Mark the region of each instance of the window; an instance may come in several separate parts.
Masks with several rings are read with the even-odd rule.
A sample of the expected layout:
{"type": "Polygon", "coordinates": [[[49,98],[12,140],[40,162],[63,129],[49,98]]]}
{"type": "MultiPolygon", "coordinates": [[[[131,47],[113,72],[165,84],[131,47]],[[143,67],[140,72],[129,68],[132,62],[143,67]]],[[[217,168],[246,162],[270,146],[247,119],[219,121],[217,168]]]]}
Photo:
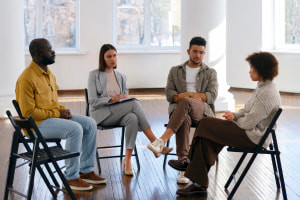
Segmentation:
{"type": "Polygon", "coordinates": [[[114,17],[114,43],[119,47],[129,49],[179,49],[180,43],[180,21],[181,15],[180,10],[181,4],[181,0],[115,0],[114,3],[115,8],[114,17]]]}
{"type": "Polygon", "coordinates": [[[42,37],[48,39],[51,43],[53,47],[58,51],[74,51],[79,50],[79,0],[24,0],[24,17],[25,39],[25,43],[27,47],[32,39],[42,37]]]}
{"type": "Polygon", "coordinates": [[[275,48],[279,50],[300,50],[300,0],[284,0],[282,1],[275,1],[275,36],[275,48]]]}

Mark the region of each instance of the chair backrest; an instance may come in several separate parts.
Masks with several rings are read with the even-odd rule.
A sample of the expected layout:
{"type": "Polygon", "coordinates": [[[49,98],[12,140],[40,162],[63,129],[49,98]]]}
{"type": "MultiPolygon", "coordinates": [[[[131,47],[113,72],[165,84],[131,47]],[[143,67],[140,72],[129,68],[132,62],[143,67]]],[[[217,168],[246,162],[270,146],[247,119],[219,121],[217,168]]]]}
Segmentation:
{"type": "Polygon", "coordinates": [[[48,145],[47,145],[45,140],[42,135],[35,122],[31,116],[30,115],[28,119],[17,119],[13,117],[10,111],[6,111],[8,117],[15,130],[14,134],[16,134],[20,142],[22,142],[25,147],[27,151],[31,153],[33,151],[28,144],[28,142],[32,142],[34,143],[34,147],[32,148],[39,148],[39,144],[41,144],[46,151],[49,152],[48,145]],[[29,139],[25,138],[25,134],[21,131],[25,129],[26,130],[29,136],[29,139]]]}
{"type": "Polygon", "coordinates": [[[265,133],[261,139],[258,145],[258,147],[262,147],[265,141],[271,132],[272,133],[274,134],[275,133],[274,128],[274,124],[275,126],[276,122],[278,119],[282,111],[282,107],[281,109],[280,107],[274,116],[269,126],[265,132],[265,133]]]}
{"type": "Polygon", "coordinates": [[[22,114],[21,110],[17,101],[16,100],[12,100],[12,102],[18,114],[21,119],[25,119],[22,114]]]}
{"type": "Polygon", "coordinates": [[[84,90],[85,95],[86,107],[86,116],[89,116],[89,103],[88,94],[88,90],[86,87],[84,90]]]}

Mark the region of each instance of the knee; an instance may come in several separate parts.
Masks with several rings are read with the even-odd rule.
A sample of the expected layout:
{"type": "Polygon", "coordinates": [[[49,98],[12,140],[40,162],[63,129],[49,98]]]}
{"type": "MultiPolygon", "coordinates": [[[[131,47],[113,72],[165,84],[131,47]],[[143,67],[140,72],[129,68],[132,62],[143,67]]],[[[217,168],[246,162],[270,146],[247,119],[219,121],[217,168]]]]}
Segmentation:
{"type": "Polygon", "coordinates": [[[93,118],[89,117],[88,116],[87,124],[90,130],[96,132],[97,130],[97,124],[95,120],[93,118]]]}
{"type": "Polygon", "coordinates": [[[185,104],[185,103],[189,103],[191,99],[189,98],[183,98],[180,102],[180,103],[185,104]]]}
{"type": "Polygon", "coordinates": [[[183,98],[179,103],[178,105],[185,106],[189,106],[191,101],[193,100],[190,98],[183,98]]]}
{"type": "Polygon", "coordinates": [[[125,117],[125,121],[126,125],[132,124],[137,125],[138,124],[138,120],[137,116],[133,113],[128,113],[125,117]]]}
{"type": "Polygon", "coordinates": [[[139,101],[135,100],[133,101],[132,102],[134,110],[135,109],[143,109],[143,108],[139,101]]]}
{"type": "Polygon", "coordinates": [[[69,127],[69,133],[68,131],[67,137],[79,137],[79,139],[82,139],[83,135],[83,129],[81,125],[79,123],[75,122],[69,127]]]}

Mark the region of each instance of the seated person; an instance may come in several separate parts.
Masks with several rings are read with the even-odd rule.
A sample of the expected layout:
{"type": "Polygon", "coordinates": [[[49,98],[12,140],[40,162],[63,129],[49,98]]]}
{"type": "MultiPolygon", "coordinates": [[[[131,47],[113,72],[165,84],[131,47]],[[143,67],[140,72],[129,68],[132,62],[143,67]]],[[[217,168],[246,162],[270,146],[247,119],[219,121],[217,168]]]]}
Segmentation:
{"type": "MultiPolygon", "coordinates": [[[[218,154],[224,146],[230,146],[242,148],[255,148],[278,110],[281,106],[281,101],[279,92],[272,81],[278,74],[278,63],[275,57],[271,54],[267,52],[259,52],[249,55],[246,59],[250,65],[250,69],[249,73],[252,81],[258,81],[257,86],[253,93],[252,97],[245,104],[244,108],[234,113],[227,111],[223,116],[226,120],[214,118],[205,118],[201,120],[195,132],[191,147],[187,158],[180,160],[170,160],[169,165],[178,170],[185,170],[185,175],[194,183],[183,189],[178,189],[176,193],[181,196],[203,196],[207,195],[208,179],[208,174],[210,167],[214,164],[218,154]]],[[[263,146],[267,148],[272,137],[268,137],[263,146]]]]}
{"type": "MultiPolygon", "coordinates": [[[[202,62],[205,54],[206,46],[206,40],[201,37],[195,37],[191,39],[187,52],[189,56],[189,60],[182,64],[171,68],[168,77],[166,89],[166,95],[169,102],[169,111],[170,117],[167,128],[163,135],[153,143],[148,145],[148,148],[155,153],[160,153],[162,150],[164,145],[175,132],[176,134],[176,152],[179,160],[185,158],[188,154],[190,143],[190,128],[192,124],[197,125],[204,116],[208,116],[215,117],[214,108],[214,103],[217,97],[218,88],[217,75],[216,71],[202,62]]],[[[179,172],[177,178],[178,183],[186,184],[190,181],[184,176],[184,172],[179,172]]]]}
{"type": "Polygon", "coordinates": [[[97,131],[97,126],[95,122],[92,118],[76,114],[72,114],[68,108],[59,104],[58,100],[56,78],[49,69],[47,65],[52,65],[55,61],[55,53],[49,41],[43,38],[32,40],[29,46],[29,50],[32,57],[32,62],[22,73],[19,77],[16,84],[16,98],[20,106],[21,112],[25,118],[32,116],[39,128],[44,138],[58,138],[66,140],[65,149],[71,152],[80,152],[80,157],[76,157],[65,160],[66,169],[64,174],[72,190],[90,190],[94,187],[90,184],[99,184],[106,183],[106,179],[100,177],[93,172],[96,151],[97,131]]]}
{"type": "MultiPolygon", "coordinates": [[[[90,109],[90,115],[95,119],[97,124],[104,126],[113,126],[118,125],[126,127],[125,139],[126,143],[126,147],[125,158],[123,162],[123,174],[131,176],[133,175],[131,163],[131,157],[138,131],[142,130],[147,137],[151,142],[155,142],[156,138],[151,129],[148,121],[145,115],[145,113],[139,101],[135,100],[125,101],[121,103],[111,104],[129,97],[128,93],[128,89],[125,76],[116,70],[117,64],[117,51],[115,47],[110,44],[105,44],[100,48],[99,61],[99,68],[90,72],[88,80],[88,90],[90,109]]],[[[173,148],[164,148],[163,154],[170,152],[173,148]]],[[[160,154],[156,154],[158,157],[160,154]]]]}

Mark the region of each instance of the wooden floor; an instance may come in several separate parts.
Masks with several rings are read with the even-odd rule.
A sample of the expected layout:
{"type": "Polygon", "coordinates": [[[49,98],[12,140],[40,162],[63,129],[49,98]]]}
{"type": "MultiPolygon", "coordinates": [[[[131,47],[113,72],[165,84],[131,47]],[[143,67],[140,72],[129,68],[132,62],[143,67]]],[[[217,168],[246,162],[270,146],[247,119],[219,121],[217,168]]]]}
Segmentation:
{"type": "MultiPolygon", "coordinates": [[[[163,157],[156,159],[150,151],[145,147],[149,142],[142,132],[138,134],[136,143],[141,165],[141,169],[138,172],[134,156],[132,160],[134,175],[133,177],[123,176],[119,158],[101,160],[102,172],[101,176],[107,178],[107,184],[103,185],[95,186],[91,192],[75,192],[77,199],[137,199],[141,200],[154,199],[160,200],[175,199],[188,199],[176,197],[176,190],[185,186],[176,183],[177,171],[168,166],[163,171],[163,157]]],[[[279,120],[278,127],[278,135],[279,147],[281,151],[281,157],[288,198],[292,200],[300,199],[300,94],[282,94],[283,112],[279,120]]],[[[265,155],[257,158],[235,195],[234,199],[264,200],[282,199],[281,190],[277,191],[271,164],[271,160],[269,156],[265,155]]],[[[223,200],[227,198],[227,194],[224,190],[224,185],[240,155],[239,153],[228,153],[225,148],[220,154],[218,164],[211,168],[209,175],[210,184],[208,190],[208,197],[203,199],[223,200]]],[[[153,130],[158,137],[164,132],[163,124],[167,122],[168,117],[167,112],[167,103],[163,94],[157,93],[151,93],[136,92],[136,96],[144,107],[153,130]]],[[[0,122],[0,130],[1,136],[0,145],[1,149],[0,154],[0,198],[3,197],[6,177],[12,132],[13,130],[8,120],[2,119],[0,122]]],[[[61,94],[59,99],[62,104],[68,106],[74,113],[85,114],[85,104],[82,91],[78,93],[74,92],[61,94]]],[[[40,200],[53,198],[37,172],[35,180],[33,199],[40,200]]],[[[98,144],[116,143],[120,143],[120,130],[116,129],[102,132],[98,134],[98,144]]],[[[14,182],[14,188],[19,190],[24,191],[28,180],[28,166],[26,165],[17,170],[14,182]]],[[[236,102],[236,109],[240,108],[246,100],[251,94],[251,91],[235,89],[230,91],[234,94],[236,102]]],[[[68,195],[58,192],[58,199],[69,199],[68,195]]],[[[9,199],[22,199],[19,195],[10,195],[9,199]]],[[[100,154],[117,153],[120,151],[111,150],[100,154]]],[[[170,144],[174,146],[174,139],[173,137],[170,144]]],[[[168,157],[172,159],[177,158],[173,156],[168,157]]],[[[190,199],[199,199],[197,198],[187,198],[190,199]]]]}

